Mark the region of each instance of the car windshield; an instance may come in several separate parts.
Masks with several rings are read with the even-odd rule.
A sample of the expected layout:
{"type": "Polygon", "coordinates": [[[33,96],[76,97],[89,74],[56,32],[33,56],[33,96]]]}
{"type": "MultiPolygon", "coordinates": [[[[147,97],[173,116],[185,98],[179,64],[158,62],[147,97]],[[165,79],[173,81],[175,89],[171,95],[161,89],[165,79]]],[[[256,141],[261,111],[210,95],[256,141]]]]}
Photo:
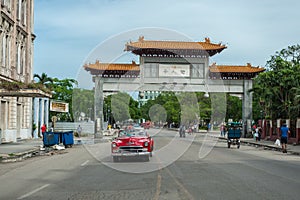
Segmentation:
{"type": "Polygon", "coordinates": [[[119,133],[119,137],[131,136],[131,134],[124,130],[121,130],[119,133]]]}
{"type": "Polygon", "coordinates": [[[135,136],[140,137],[146,137],[147,135],[148,134],[144,131],[139,131],[141,132],[137,132],[136,131],[135,136]]]}
{"type": "Polygon", "coordinates": [[[124,130],[123,130],[119,132],[119,137],[127,137],[125,136],[129,137],[133,137],[131,136],[138,137],[146,137],[147,135],[148,134],[144,131],[140,131],[136,132],[138,131],[132,132],[128,132],[124,130]]]}

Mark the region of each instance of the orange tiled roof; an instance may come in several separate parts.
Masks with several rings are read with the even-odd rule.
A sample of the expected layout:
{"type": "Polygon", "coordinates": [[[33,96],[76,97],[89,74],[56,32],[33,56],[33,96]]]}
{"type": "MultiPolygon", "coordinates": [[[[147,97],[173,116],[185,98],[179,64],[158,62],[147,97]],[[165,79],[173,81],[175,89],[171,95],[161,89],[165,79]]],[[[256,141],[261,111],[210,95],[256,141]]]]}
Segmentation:
{"type": "Polygon", "coordinates": [[[209,67],[210,72],[220,73],[224,72],[222,73],[257,73],[265,71],[265,69],[263,68],[251,66],[251,64],[249,63],[245,66],[240,66],[242,65],[237,66],[221,65],[217,65],[214,63],[213,65],[209,67]]]}
{"type": "Polygon", "coordinates": [[[225,47],[227,46],[220,44],[222,43],[216,44],[211,43],[209,38],[205,38],[205,42],[194,42],[174,41],[162,41],[148,40],[144,40],[144,36],[141,36],[137,42],[131,42],[126,44],[126,49],[124,50],[129,51],[133,49],[169,49],[167,50],[174,49],[197,50],[222,50],[228,47],[225,47]]]}
{"type": "Polygon", "coordinates": [[[97,61],[93,64],[86,64],[84,65],[84,69],[88,71],[91,70],[108,71],[120,70],[131,71],[139,71],[140,69],[138,64],[136,64],[133,60],[131,64],[127,64],[105,63],[101,63],[98,61],[97,61]]]}

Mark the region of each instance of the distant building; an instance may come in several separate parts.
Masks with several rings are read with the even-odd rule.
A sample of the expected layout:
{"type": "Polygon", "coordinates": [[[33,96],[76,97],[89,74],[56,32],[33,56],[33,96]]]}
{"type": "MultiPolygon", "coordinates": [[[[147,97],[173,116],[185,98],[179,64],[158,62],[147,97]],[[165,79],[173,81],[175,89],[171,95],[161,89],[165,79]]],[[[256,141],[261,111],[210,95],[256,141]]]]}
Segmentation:
{"type": "Polygon", "coordinates": [[[139,106],[143,106],[148,100],[153,100],[157,98],[161,93],[162,92],[156,91],[144,91],[142,96],[140,95],[138,95],[138,98],[139,106]]]}
{"type": "Polygon", "coordinates": [[[48,95],[38,89],[18,88],[10,88],[13,86],[17,86],[21,84],[28,84],[32,82],[33,72],[33,51],[35,35],[33,33],[33,26],[34,22],[33,18],[34,4],[34,0],[1,0],[0,3],[0,85],[1,83],[0,92],[0,142],[14,142],[18,139],[31,138],[33,125],[32,120],[32,107],[33,97],[44,97],[48,95]]]}

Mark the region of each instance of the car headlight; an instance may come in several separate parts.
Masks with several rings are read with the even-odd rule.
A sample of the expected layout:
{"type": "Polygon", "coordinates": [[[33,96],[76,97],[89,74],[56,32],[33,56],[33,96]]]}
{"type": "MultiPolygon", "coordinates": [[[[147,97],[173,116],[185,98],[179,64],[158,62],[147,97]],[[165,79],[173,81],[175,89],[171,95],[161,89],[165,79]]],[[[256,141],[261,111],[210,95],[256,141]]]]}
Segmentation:
{"type": "Polygon", "coordinates": [[[147,147],[148,145],[148,141],[146,141],[145,143],[144,141],[144,146],[147,147]]]}
{"type": "Polygon", "coordinates": [[[112,147],[114,148],[117,147],[116,143],[112,143],[112,147]]]}

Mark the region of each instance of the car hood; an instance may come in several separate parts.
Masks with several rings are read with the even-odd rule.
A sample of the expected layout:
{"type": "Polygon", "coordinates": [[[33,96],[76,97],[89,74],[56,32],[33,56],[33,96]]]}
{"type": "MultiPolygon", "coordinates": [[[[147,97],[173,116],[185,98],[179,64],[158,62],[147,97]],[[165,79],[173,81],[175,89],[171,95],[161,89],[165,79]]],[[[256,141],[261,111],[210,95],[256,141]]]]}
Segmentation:
{"type": "Polygon", "coordinates": [[[146,141],[148,141],[148,138],[146,137],[118,137],[120,138],[115,138],[117,139],[113,140],[114,143],[118,143],[120,145],[132,145],[134,146],[143,144],[146,141]]]}

